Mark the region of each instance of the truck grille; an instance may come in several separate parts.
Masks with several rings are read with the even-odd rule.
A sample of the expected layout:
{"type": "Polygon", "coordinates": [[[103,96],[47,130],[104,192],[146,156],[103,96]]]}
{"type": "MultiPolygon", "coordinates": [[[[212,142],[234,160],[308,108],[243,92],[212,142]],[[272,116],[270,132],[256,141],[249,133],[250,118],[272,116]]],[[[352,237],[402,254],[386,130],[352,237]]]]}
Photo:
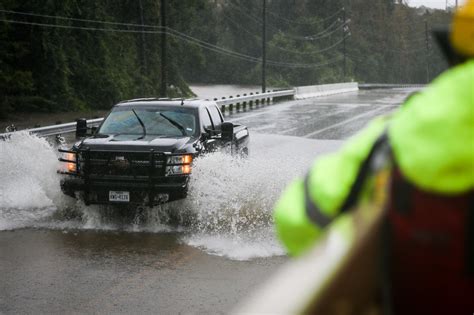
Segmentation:
{"type": "Polygon", "coordinates": [[[154,167],[151,169],[151,153],[135,152],[104,152],[91,151],[87,152],[82,152],[79,156],[81,173],[87,168],[88,175],[111,176],[127,176],[140,177],[153,175],[156,176],[163,176],[165,171],[166,157],[164,154],[160,154],[154,153],[153,160],[154,167]],[[88,164],[86,167],[87,154],[88,156],[88,164]]]}

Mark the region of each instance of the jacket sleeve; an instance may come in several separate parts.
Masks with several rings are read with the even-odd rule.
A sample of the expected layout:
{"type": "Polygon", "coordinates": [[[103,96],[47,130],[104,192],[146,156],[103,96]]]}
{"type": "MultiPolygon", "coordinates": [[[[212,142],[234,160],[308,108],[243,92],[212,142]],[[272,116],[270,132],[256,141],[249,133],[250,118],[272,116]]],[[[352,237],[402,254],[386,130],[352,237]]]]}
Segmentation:
{"type": "Polygon", "coordinates": [[[367,157],[376,140],[383,132],[386,127],[387,118],[378,118],[373,121],[362,131],[346,143],[340,151],[320,158],[315,162],[304,179],[299,178],[289,185],[276,205],[274,215],[277,233],[280,239],[286,247],[290,255],[298,255],[311,248],[320,236],[324,228],[339,212],[349,193],[358,173],[360,166],[367,157]]]}

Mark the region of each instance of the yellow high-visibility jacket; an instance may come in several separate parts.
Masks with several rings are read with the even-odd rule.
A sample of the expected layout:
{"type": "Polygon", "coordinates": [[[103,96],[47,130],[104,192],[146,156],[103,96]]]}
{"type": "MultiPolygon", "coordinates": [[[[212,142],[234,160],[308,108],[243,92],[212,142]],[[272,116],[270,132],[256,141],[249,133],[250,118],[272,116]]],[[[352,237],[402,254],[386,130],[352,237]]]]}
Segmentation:
{"type": "Polygon", "coordinates": [[[305,179],[297,179],[287,188],[275,207],[274,217],[278,235],[290,254],[297,255],[312,247],[320,236],[323,230],[340,212],[356,179],[362,164],[367,158],[378,138],[386,131],[395,162],[406,179],[421,189],[441,194],[455,195],[467,192],[474,189],[474,59],[445,72],[421,93],[412,98],[392,116],[375,119],[362,131],[346,143],[339,152],[322,157],[315,162],[305,179]]]}

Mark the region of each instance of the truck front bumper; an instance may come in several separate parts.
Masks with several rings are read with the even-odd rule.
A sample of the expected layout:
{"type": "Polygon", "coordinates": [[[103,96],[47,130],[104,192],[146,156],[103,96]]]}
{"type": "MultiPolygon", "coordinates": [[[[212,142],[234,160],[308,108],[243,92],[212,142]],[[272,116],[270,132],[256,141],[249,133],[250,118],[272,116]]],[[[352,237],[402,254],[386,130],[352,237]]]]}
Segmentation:
{"type": "Polygon", "coordinates": [[[151,206],[183,198],[186,196],[188,186],[189,176],[175,176],[156,178],[152,180],[131,178],[116,178],[112,179],[105,176],[101,178],[90,178],[86,179],[75,176],[68,176],[62,179],[60,183],[61,189],[64,194],[75,197],[79,194],[86,204],[132,204],[149,205],[151,206]],[[129,196],[128,201],[111,201],[109,195],[111,191],[114,192],[127,192],[129,196]]]}

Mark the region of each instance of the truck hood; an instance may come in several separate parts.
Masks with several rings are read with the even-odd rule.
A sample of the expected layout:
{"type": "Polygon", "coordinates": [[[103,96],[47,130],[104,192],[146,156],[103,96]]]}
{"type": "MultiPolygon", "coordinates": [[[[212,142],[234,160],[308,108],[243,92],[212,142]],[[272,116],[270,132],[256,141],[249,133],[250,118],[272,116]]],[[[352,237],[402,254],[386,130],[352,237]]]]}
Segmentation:
{"type": "Polygon", "coordinates": [[[155,150],[157,152],[171,152],[184,151],[188,152],[189,148],[197,140],[189,137],[171,138],[162,138],[154,136],[148,136],[143,139],[138,140],[134,140],[137,136],[132,137],[123,135],[115,136],[112,135],[105,138],[87,138],[81,142],[77,143],[76,146],[82,148],[88,147],[92,150],[119,151],[147,151],[151,149],[155,150]]]}

